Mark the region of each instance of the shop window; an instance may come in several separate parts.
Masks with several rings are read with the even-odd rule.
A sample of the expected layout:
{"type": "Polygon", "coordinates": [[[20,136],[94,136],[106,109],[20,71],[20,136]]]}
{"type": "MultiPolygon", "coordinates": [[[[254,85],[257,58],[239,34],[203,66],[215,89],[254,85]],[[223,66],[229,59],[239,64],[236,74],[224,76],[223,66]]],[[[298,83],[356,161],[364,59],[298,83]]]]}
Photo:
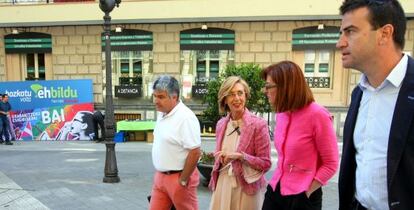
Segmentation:
{"type": "Polygon", "coordinates": [[[311,88],[331,88],[332,84],[331,85],[332,69],[332,58],[333,52],[326,50],[306,50],[304,53],[304,65],[303,69],[304,69],[305,78],[307,82],[311,88]]]}

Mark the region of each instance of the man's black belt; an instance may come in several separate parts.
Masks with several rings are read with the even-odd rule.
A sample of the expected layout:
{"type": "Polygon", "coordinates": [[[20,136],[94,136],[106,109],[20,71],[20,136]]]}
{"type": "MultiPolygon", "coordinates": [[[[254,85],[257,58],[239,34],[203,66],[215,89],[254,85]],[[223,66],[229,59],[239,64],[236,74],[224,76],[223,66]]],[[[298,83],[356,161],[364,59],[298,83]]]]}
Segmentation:
{"type": "Polygon", "coordinates": [[[169,175],[182,172],[182,170],[172,170],[168,171],[160,172],[166,175],[169,175]]]}

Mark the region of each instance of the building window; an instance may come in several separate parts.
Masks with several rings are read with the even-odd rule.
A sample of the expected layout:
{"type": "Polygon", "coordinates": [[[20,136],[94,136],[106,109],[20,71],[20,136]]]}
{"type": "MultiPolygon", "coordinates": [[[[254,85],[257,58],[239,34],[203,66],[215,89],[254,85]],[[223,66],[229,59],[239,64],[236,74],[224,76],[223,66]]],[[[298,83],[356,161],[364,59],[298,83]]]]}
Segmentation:
{"type": "Polygon", "coordinates": [[[226,65],[234,63],[234,55],[233,51],[227,50],[195,50],[191,51],[182,51],[181,56],[182,66],[185,60],[189,60],[187,67],[196,71],[186,71],[182,68],[185,73],[193,73],[195,78],[195,82],[205,82],[211,79],[216,79],[221,71],[226,65]],[[185,55],[189,55],[189,59],[185,59],[185,55]]]}
{"type": "Polygon", "coordinates": [[[331,88],[332,86],[331,82],[332,74],[332,58],[333,52],[326,50],[306,50],[304,53],[304,66],[303,66],[305,78],[310,88],[331,88]]]}
{"type": "MultiPolygon", "coordinates": [[[[123,29],[121,32],[111,31],[110,39],[112,66],[112,84],[114,85],[115,97],[122,98],[150,97],[152,93],[151,85],[152,83],[152,74],[153,56],[152,52],[153,46],[153,37],[152,32],[133,29],[123,29]]],[[[104,33],[101,34],[102,46],[102,60],[105,61],[105,55],[106,37],[104,33]]],[[[105,76],[105,62],[103,62],[102,68],[105,76]]]]}
{"type": "Polygon", "coordinates": [[[50,34],[39,33],[35,32],[23,32],[18,34],[13,33],[4,36],[4,48],[6,55],[6,78],[9,80],[44,80],[52,78],[51,70],[52,66],[52,59],[51,55],[52,51],[52,38],[50,34]]]}
{"type": "Polygon", "coordinates": [[[180,62],[181,66],[181,73],[183,81],[183,88],[182,92],[184,98],[191,98],[197,95],[203,95],[205,90],[204,88],[206,84],[209,80],[218,78],[219,74],[223,71],[226,66],[230,64],[234,64],[234,50],[181,50],[181,58],[180,62]]]}
{"type": "MultiPolygon", "coordinates": [[[[152,83],[152,70],[153,60],[152,51],[116,51],[112,53],[112,65],[114,77],[118,79],[114,81],[114,85],[125,86],[139,86],[139,88],[142,92],[141,96],[146,97],[151,97],[150,91],[152,83]]],[[[103,57],[105,56],[103,52],[103,57]]]]}
{"type": "Polygon", "coordinates": [[[46,78],[45,65],[45,54],[43,53],[31,53],[27,54],[23,54],[21,55],[22,69],[22,75],[24,76],[25,80],[45,80],[46,78]]]}

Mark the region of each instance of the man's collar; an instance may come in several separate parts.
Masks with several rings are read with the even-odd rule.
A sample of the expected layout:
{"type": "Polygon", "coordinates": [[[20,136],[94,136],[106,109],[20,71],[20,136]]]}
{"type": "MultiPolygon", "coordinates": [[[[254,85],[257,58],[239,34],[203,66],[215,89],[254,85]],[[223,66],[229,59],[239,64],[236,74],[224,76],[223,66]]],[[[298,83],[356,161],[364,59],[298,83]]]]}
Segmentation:
{"type": "Polygon", "coordinates": [[[401,84],[405,76],[407,68],[408,62],[408,58],[407,54],[404,54],[397,65],[392,69],[390,73],[381,84],[381,85],[376,88],[374,88],[370,85],[368,80],[365,74],[362,74],[359,84],[360,88],[364,90],[368,88],[377,89],[381,89],[386,86],[386,84],[390,83],[391,84],[395,87],[399,87],[401,84]]]}
{"type": "Polygon", "coordinates": [[[167,113],[163,113],[162,116],[164,118],[168,117],[172,115],[178,110],[179,106],[182,106],[182,102],[180,99],[178,102],[171,111],[167,113]]]}

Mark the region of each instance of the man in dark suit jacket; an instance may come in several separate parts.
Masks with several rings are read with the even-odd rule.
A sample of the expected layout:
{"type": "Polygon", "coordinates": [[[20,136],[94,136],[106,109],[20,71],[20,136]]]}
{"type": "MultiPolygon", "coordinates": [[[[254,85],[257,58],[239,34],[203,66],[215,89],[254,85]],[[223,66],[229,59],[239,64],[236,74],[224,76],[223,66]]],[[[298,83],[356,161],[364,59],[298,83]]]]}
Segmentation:
{"type": "Polygon", "coordinates": [[[363,74],[359,85],[354,89],[344,128],[343,149],[339,178],[339,209],[391,209],[395,210],[414,209],[414,61],[410,56],[403,54],[406,20],[403,9],[397,0],[345,0],[340,9],[342,15],[341,34],[337,44],[342,53],[343,67],[357,69],[363,74]]]}

